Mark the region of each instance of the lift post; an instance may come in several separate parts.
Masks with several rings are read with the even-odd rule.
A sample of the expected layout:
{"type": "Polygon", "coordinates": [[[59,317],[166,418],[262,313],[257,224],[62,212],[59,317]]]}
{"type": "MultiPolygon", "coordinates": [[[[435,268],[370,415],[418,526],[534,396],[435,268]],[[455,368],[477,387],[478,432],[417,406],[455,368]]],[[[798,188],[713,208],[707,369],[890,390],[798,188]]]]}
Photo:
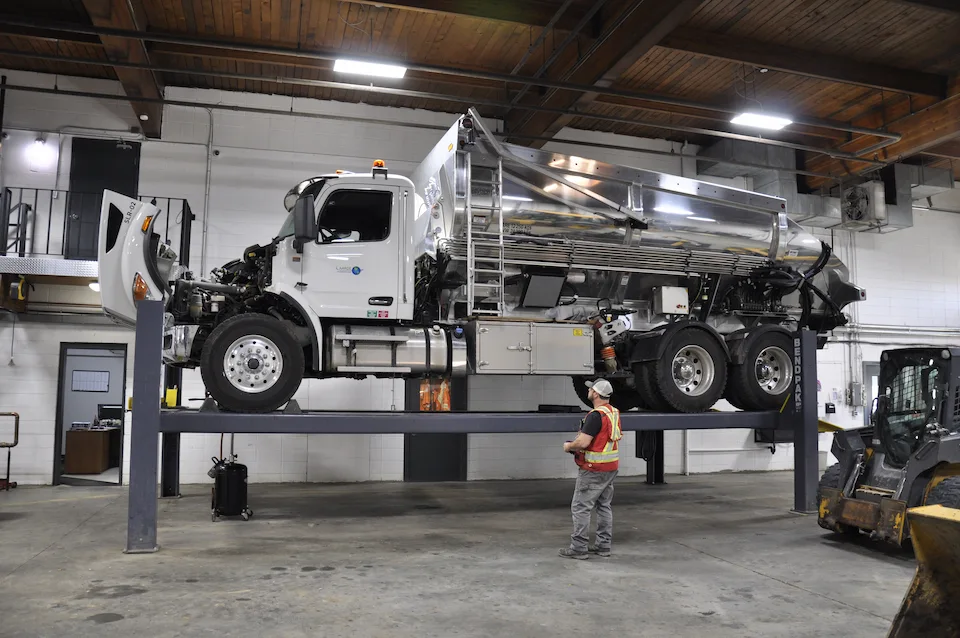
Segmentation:
{"type": "MultiPolygon", "coordinates": [[[[158,301],[144,301],[139,304],[135,348],[133,392],[133,422],[131,430],[130,484],[126,551],[131,554],[157,551],[157,499],[159,435],[170,433],[241,433],[245,434],[318,433],[380,434],[385,433],[513,433],[570,432],[570,415],[559,413],[517,412],[419,412],[397,411],[367,412],[301,412],[294,410],[264,414],[244,414],[186,409],[160,410],[163,303],[158,301]]],[[[800,352],[798,383],[799,399],[794,398],[783,412],[711,412],[694,414],[626,412],[620,417],[623,431],[658,432],[673,430],[746,428],[751,429],[794,427],[797,437],[794,477],[795,481],[795,511],[806,512],[813,509],[817,477],[816,335],[802,332],[794,343],[800,352]]]]}

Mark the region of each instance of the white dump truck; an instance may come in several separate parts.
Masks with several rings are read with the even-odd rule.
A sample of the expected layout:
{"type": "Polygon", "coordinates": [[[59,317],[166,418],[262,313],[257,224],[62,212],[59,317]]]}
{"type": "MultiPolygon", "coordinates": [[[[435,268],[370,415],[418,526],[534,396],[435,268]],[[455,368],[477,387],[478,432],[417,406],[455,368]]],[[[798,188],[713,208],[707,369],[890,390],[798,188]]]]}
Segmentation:
{"type": "Polygon", "coordinates": [[[100,228],[100,284],[104,311],[120,323],[135,324],[138,300],[165,300],[164,359],[168,365],[200,368],[207,391],[225,410],[250,412],[274,411],[294,395],[303,378],[495,375],[565,375],[585,399],[582,379],[602,376],[612,382],[618,407],[691,412],[707,410],[722,397],[747,411],[781,407],[793,380],[792,332],[802,327],[824,334],[845,322],[843,307],[865,298],[828,247],[788,220],[782,199],[696,180],[502,143],[473,110],[458,119],[410,176],[394,175],[378,160],[370,173],[337,172],[304,180],[284,197],[288,214],[277,235],[201,279],[179,267],[175,255],[153,230],[159,211],[154,206],[107,191],[104,195],[100,228]]]}

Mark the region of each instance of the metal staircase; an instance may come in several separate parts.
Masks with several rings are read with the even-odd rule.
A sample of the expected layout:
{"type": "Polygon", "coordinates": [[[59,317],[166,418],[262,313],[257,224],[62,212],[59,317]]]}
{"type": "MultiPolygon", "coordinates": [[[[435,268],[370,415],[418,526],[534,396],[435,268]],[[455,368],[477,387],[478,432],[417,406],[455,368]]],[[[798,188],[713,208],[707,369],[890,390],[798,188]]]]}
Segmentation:
{"type": "Polygon", "coordinates": [[[504,261],[503,194],[502,162],[499,158],[495,166],[473,166],[470,153],[464,153],[467,187],[465,191],[465,204],[467,224],[467,293],[468,314],[472,316],[481,315],[502,316],[504,309],[505,266],[504,261]],[[490,193],[489,204],[474,204],[474,193],[482,194],[490,193]]]}

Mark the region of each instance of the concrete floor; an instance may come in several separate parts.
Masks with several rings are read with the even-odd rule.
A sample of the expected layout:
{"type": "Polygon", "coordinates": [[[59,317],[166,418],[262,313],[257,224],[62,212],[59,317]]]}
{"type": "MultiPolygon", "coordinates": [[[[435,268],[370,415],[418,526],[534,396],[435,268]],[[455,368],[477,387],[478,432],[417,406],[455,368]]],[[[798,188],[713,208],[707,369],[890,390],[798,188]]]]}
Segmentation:
{"type": "Polygon", "coordinates": [[[653,488],[632,477],[616,483],[614,558],[583,561],[561,560],[555,552],[568,541],[571,481],[476,482],[455,484],[251,485],[252,521],[209,522],[209,488],[188,486],[182,499],[160,502],[160,553],[124,556],[126,488],[20,488],[0,495],[0,637],[21,637],[318,636],[402,637],[407,636],[553,636],[594,631],[613,636],[767,637],[884,636],[915,569],[912,558],[865,542],[847,542],[818,528],[815,518],[791,515],[792,476],[789,472],[668,477],[670,485],[653,488]]]}

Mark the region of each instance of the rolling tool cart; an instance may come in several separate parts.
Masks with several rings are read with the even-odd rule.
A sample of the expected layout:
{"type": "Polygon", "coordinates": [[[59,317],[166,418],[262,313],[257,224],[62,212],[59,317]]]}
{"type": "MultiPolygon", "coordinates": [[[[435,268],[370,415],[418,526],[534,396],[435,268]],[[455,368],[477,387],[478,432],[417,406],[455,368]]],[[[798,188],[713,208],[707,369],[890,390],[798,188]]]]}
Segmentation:
{"type": "Polygon", "coordinates": [[[6,467],[6,471],[5,478],[0,479],[0,490],[9,491],[9,489],[17,487],[17,483],[10,481],[11,449],[17,446],[19,437],[19,413],[8,412],[0,413],[0,417],[12,417],[14,420],[14,433],[12,442],[8,442],[0,441],[0,448],[6,448],[7,452],[6,467]]]}

